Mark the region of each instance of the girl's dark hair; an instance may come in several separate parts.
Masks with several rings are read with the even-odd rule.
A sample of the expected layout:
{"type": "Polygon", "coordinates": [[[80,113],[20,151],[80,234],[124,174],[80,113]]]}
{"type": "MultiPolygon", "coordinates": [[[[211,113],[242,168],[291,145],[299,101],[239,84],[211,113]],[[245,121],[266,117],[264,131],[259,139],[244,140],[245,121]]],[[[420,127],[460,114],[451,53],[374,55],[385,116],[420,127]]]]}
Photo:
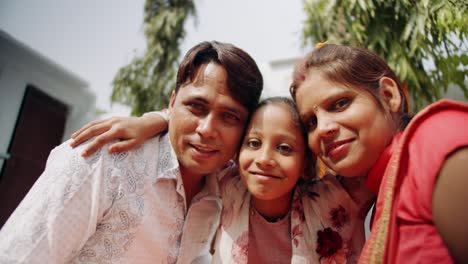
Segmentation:
{"type": "Polygon", "coordinates": [[[403,129],[407,125],[411,118],[411,114],[409,114],[409,105],[407,92],[400,80],[390,67],[377,55],[366,49],[341,45],[325,44],[315,49],[304,57],[296,66],[293,73],[293,81],[290,87],[291,96],[296,100],[295,96],[297,90],[303,82],[308,71],[311,69],[318,71],[327,79],[331,82],[343,84],[356,89],[362,89],[370,94],[381,108],[383,107],[378,91],[380,86],[379,82],[382,77],[388,77],[395,81],[398,87],[402,100],[399,111],[397,114],[398,129],[403,129]]]}
{"type": "Polygon", "coordinates": [[[182,61],[178,70],[175,91],[177,93],[181,87],[194,81],[196,77],[197,72],[201,65],[207,64],[213,62],[223,67],[227,74],[227,84],[230,95],[238,102],[247,108],[249,113],[254,110],[259,100],[263,87],[263,79],[260,71],[257,65],[251,56],[241,49],[231,44],[212,41],[210,42],[204,42],[200,43],[189,50],[182,61]]]}
{"type": "Polygon", "coordinates": [[[312,179],[316,177],[316,173],[315,168],[316,160],[315,156],[307,146],[307,130],[301,121],[299,112],[298,112],[296,104],[291,98],[279,96],[275,96],[261,100],[258,105],[254,112],[266,106],[271,105],[285,105],[288,109],[291,115],[291,118],[296,127],[300,129],[302,137],[303,137],[305,146],[304,145],[305,151],[305,162],[304,179],[307,180],[312,179]]]}

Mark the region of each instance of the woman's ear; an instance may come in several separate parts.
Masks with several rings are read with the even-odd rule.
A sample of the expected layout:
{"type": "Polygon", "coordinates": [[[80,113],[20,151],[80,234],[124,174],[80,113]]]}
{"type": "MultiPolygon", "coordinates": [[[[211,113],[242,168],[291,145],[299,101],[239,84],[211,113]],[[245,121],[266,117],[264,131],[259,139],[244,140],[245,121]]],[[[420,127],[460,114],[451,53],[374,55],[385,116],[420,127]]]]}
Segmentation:
{"type": "Polygon", "coordinates": [[[394,80],[388,77],[382,77],[379,82],[379,86],[380,88],[379,90],[380,96],[384,103],[392,113],[397,113],[399,110],[402,103],[402,99],[403,99],[400,93],[398,86],[394,80]]]}

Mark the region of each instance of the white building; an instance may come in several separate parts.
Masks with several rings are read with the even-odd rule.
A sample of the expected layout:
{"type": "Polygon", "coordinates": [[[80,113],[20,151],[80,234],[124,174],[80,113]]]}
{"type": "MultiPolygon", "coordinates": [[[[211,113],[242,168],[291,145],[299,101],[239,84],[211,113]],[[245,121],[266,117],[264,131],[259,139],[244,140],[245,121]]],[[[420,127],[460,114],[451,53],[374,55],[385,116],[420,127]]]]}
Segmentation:
{"type": "Polygon", "coordinates": [[[88,83],[75,75],[16,40],[11,36],[0,30],[0,175],[0,227],[43,170],[49,153],[51,149],[69,137],[71,133],[93,118],[95,106],[95,95],[88,90],[88,83]]]}

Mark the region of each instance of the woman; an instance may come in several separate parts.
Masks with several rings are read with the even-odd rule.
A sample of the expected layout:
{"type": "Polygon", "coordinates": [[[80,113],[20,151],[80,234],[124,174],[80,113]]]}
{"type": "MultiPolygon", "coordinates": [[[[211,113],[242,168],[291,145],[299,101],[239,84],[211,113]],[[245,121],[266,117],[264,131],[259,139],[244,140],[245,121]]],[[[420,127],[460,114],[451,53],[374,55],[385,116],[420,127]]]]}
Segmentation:
{"type": "Polygon", "coordinates": [[[303,122],[307,127],[309,148],[335,172],[345,177],[367,176],[367,186],[378,194],[371,234],[360,258],[361,263],[466,263],[468,259],[468,216],[466,204],[468,194],[464,188],[468,183],[468,178],[465,171],[468,156],[468,104],[444,100],[430,106],[417,115],[409,124],[408,104],[403,86],[391,69],[381,58],[367,50],[345,46],[325,44],[311,52],[296,66],[290,91],[297,104],[303,122]]]}

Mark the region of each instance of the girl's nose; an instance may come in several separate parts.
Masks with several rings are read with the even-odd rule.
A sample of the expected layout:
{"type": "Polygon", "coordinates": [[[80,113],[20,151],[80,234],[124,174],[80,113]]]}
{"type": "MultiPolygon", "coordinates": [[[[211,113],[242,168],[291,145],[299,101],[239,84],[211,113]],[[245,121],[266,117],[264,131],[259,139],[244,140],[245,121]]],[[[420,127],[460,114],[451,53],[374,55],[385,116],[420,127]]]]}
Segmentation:
{"type": "Polygon", "coordinates": [[[264,167],[273,167],[276,165],[276,161],[275,161],[273,156],[271,152],[268,148],[263,148],[256,159],[256,163],[261,166],[264,167]]]}

